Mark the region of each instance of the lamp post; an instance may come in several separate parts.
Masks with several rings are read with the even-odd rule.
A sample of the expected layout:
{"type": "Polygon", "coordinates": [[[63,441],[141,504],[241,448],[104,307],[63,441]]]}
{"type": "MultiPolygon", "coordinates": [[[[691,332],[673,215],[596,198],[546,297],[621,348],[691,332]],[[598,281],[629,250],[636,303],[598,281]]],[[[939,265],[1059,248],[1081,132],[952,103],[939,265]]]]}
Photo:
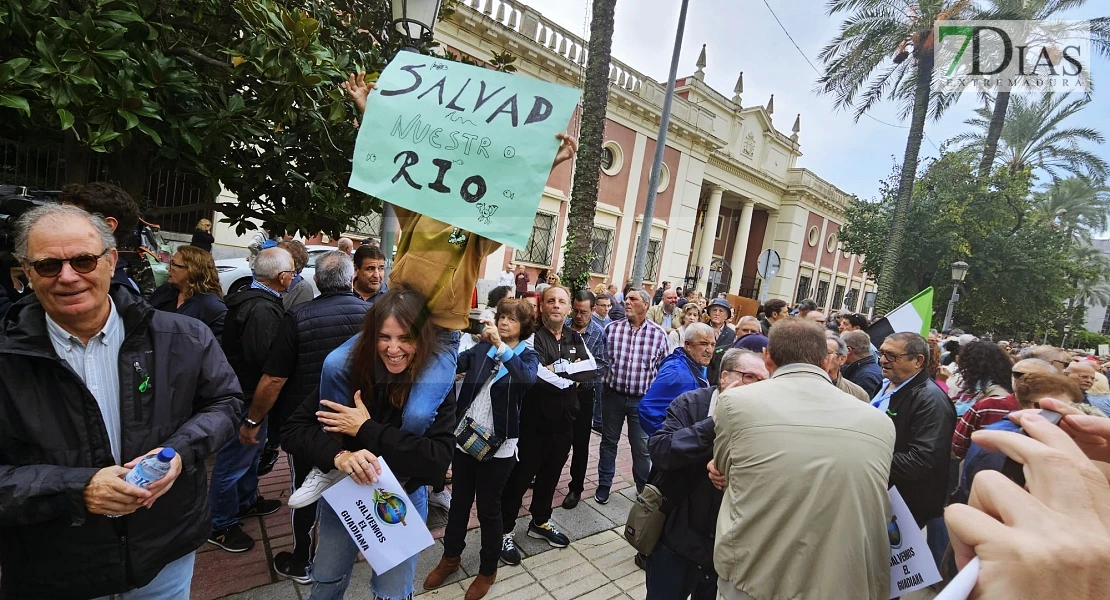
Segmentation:
{"type": "Polygon", "coordinates": [[[682,0],[668,81],[663,102],[660,125],[656,141],[656,146],[649,178],[649,184],[645,202],[644,214],[633,263],[632,282],[637,288],[642,287],[643,279],[646,269],[646,262],[655,205],[670,120],[678,66],[684,32],[689,0],[682,0]]]}
{"type": "MultiPolygon", "coordinates": [[[[417,52],[420,44],[431,40],[442,0],[391,0],[393,34],[400,35],[404,45],[403,49],[417,52]]],[[[387,279],[392,268],[394,251],[399,231],[399,225],[392,204],[383,201],[381,233],[381,244],[385,258],[385,275],[387,279]]]]}
{"type": "Polygon", "coordinates": [[[1070,324],[1065,324],[1063,327],[1063,336],[1060,344],[1061,348],[1066,348],[1065,344],[1069,333],[1071,328],[1070,324]]]}
{"type": "Polygon", "coordinates": [[[951,298],[948,304],[947,310],[942,330],[947,331],[951,329],[953,314],[955,305],[959,299],[959,286],[964,280],[969,269],[969,265],[963,261],[956,261],[951,266],[951,273],[953,285],[953,290],[951,298]]]}

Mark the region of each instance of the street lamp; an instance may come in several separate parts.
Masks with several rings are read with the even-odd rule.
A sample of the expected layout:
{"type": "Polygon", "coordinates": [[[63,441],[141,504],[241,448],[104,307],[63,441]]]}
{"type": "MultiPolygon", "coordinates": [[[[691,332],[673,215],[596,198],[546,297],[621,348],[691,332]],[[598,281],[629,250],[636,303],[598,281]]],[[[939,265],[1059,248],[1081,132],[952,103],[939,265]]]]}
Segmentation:
{"type": "Polygon", "coordinates": [[[1065,343],[1071,328],[1070,324],[1065,324],[1063,327],[1063,336],[1061,342],[1061,348],[1066,348],[1065,343]]]}
{"type": "MultiPolygon", "coordinates": [[[[431,40],[442,0],[391,0],[393,30],[403,38],[404,49],[416,52],[420,44],[431,40]]],[[[387,279],[392,268],[394,252],[399,230],[399,225],[392,204],[383,201],[383,215],[381,229],[381,244],[386,261],[384,275],[387,279]]]]}
{"type": "Polygon", "coordinates": [[[404,38],[407,48],[414,48],[422,42],[430,41],[439,12],[442,0],[391,0],[392,7],[393,29],[404,38]]]}
{"type": "Polygon", "coordinates": [[[951,298],[949,302],[942,330],[947,331],[951,329],[953,314],[955,305],[959,299],[959,293],[958,295],[959,286],[964,280],[969,269],[969,265],[963,261],[956,261],[951,266],[951,273],[953,285],[953,290],[951,298]]]}

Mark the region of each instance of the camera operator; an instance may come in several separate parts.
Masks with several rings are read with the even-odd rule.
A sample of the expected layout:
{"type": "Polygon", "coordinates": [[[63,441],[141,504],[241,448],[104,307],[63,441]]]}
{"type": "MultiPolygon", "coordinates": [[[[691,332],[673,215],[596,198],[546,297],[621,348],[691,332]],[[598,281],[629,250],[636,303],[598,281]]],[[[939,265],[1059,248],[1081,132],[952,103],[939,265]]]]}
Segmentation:
{"type": "MultiPolygon", "coordinates": [[[[113,233],[118,248],[129,249],[134,247],[133,239],[140,217],[139,207],[126,191],[114,184],[96,182],[84,184],[65,184],[57,201],[63,204],[75,206],[104,219],[113,233]]],[[[130,278],[126,270],[124,260],[118,260],[112,275],[112,292],[118,287],[126,288],[138,295],[141,291],[135,281],[130,278]]]]}

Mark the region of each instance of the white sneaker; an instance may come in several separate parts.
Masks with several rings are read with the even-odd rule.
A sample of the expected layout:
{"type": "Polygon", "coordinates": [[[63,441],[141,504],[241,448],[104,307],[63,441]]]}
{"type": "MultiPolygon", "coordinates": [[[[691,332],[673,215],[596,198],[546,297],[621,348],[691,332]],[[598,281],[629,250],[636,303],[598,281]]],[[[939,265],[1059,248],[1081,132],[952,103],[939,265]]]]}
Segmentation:
{"type": "Polygon", "coordinates": [[[436,493],[429,493],[428,498],[428,505],[438,507],[446,511],[449,511],[452,498],[450,492],[445,489],[443,491],[436,493]]]}
{"type": "Polygon", "coordinates": [[[314,466],[300,487],[293,492],[288,499],[287,503],[290,508],[302,508],[316,502],[321,498],[324,491],[349,475],[337,469],[324,473],[314,466]]]}

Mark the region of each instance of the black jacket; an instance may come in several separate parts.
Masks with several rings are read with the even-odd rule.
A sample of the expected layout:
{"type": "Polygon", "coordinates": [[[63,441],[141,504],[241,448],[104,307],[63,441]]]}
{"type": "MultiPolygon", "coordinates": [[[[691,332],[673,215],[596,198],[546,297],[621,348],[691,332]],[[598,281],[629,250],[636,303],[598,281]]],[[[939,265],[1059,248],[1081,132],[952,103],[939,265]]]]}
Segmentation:
{"type": "Polygon", "coordinates": [[[707,477],[706,465],[712,459],[715,435],[714,420],[709,417],[709,405],[715,388],[703,388],[679,395],[669,406],[661,429],[651,436],[648,441],[652,466],[658,477],[656,482],[671,502],[677,494],[681,497],[676,506],[668,509],[661,542],[676,553],[713,573],[713,553],[716,522],[724,492],[715,488],[707,477]]]}
{"type": "Polygon", "coordinates": [[[359,332],[363,320],[371,305],[352,292],[326,293],[308,302],[298,305],[287,311],[280,326],[284,335],[290,330],[295,337],[296,365],[293,373],[287,380],[271,413],[272,425],[276,424],[280,432],[280,424],[309,396],[318,388],[324,361],[329,354],[359,332]]]}
{"type": "Polygon", "coordinates": [[[726,323],[716,341],[715,349],[713,358],[708,368],[708,380],[711,387],[716,387],[718,383],[723,355],[727,350],[731,349],[736,339],[736,335],[735,330],[730,327],[726,323]]]}
{"type": "Polygon", "coordinates": [[[119,355],[121,458],[125,463],[159,446],[173,447],[182,457],[183,471],[169,492],[148,508],[117,519],[87,513],[82,491],[96,471],[115,464],[98,404],[79,377],[55,353],[46,328],[43,309],[35,296],[26,297],[10,309],[0,348],[0,599],[87,598],[122,592],[148,584],[165,565],[199,548],[211,532],[204,461],[235,434],[242,408],[241,393],[234,374],[207,327],[193,319],[154,310],[129,292],[118,290],[111,294],[124,325],[125,337],[119,355]],[[138,391],[141,379],[149,374],[151,385],[147,392],[138,391]]]}
{"type": "MultiPolygon", "coordinates": [[[[575,385],[561,390],[537,377],[535,384],[525,395],[521,412],[521,427],[536,431],[561,435],[570,433],[579,408],[575,385]]],[[[551,365],[562,358],[570,362],[589,359],[589,353],[579,333],[564,325],[559,340],[542,324],[535,332],[533,347],[537,354],[540,365],[551,365]]],[[[596,369],[569,375],[563,374],[559,377],[573,381],[590,381],[596,378],[596,369]]]]}
{"type": "Polygon", "coordinates": [[[245,398],[249,403],[261,378],[270,347],[285,312],[280,298],[264,290],[249,288],[227,297],[226,302],[228,306],[221,343],[228,360],[239,379],[245,398]]]}
{"type": "Polygon", "coordinates": [[[860,386],[873,399],[881,389],[883,379],[881,368],[877,363],[874,356],[868,356],[844,366],[841,370],[842,375],[854,383],[860,386]]]}
{"type": "Polygon", "coordinates": [[[343,449],[354,451],[365,449],[386,460],[392,471],[404,485],[406,491],[411,492],[425,485],[442,486],[451,461],[456,441],[454,431],[456,426],[455,415],[456,404],[453,393],[448,394],[439,408],[432,423],[422,436],[401,430],[402,409],[396,409],[385,398],[385,393],[376,393],[365,403],[372,418],[364,423],[356,436],[342,436],[342,442],[338,441],[335,435],[324,432],[315,414],[319,408],[318,390],[302,402],[286,420],[281,430],[282,447],[292,454],[309,460],[325,473],[334,469],[334,458],[343,449]]]}
{"type": "Polygon", "coordinates": [[[202,249],[206,251],[211,252],[214,241],[214,236],[209,232],[199,229],[195,229],[191,239],[190,245],[202,249]]]}
{"type": "Polygon", "coordinates": [[[152,295],[149,302],[155,309],[179,314],[197,319],[206,324],[210,329],[218,342],[222,335],[227,307],[223,300],[218,294],[197,292],[178,307],[177,305],[178,289],[170,283],[166,283],[158,288],[152,295]]]}
{"type": "MultiPolygon", "coordinates": [[[[491,386],[490,393],[493,410],[495,434],[502,440],[518,438],[521,403],[526,393],[536,382],[539,356],[532,348],[523,348],[520,354],[513,354],[504,364],[507,372],[491,386]]],[[[500,364],[488,355],[492,345],[484,341],[458,355],[457,372],[466,374],[461,385],[457,405],[457,416],[461,420],[479,392],[489,378],[498,372],[500,364]]]]}
{"type": "Polygon", "coordinates": [[[920,528],[928,520],[942,515],[947,497],[951,444],[956,422],[955,408],[949,398],[929,377],[925,371],[921,371],[891,397],[888,412],[896,428],[896,439],[889,480],[891,485],[896,486],[920,528]]]}

